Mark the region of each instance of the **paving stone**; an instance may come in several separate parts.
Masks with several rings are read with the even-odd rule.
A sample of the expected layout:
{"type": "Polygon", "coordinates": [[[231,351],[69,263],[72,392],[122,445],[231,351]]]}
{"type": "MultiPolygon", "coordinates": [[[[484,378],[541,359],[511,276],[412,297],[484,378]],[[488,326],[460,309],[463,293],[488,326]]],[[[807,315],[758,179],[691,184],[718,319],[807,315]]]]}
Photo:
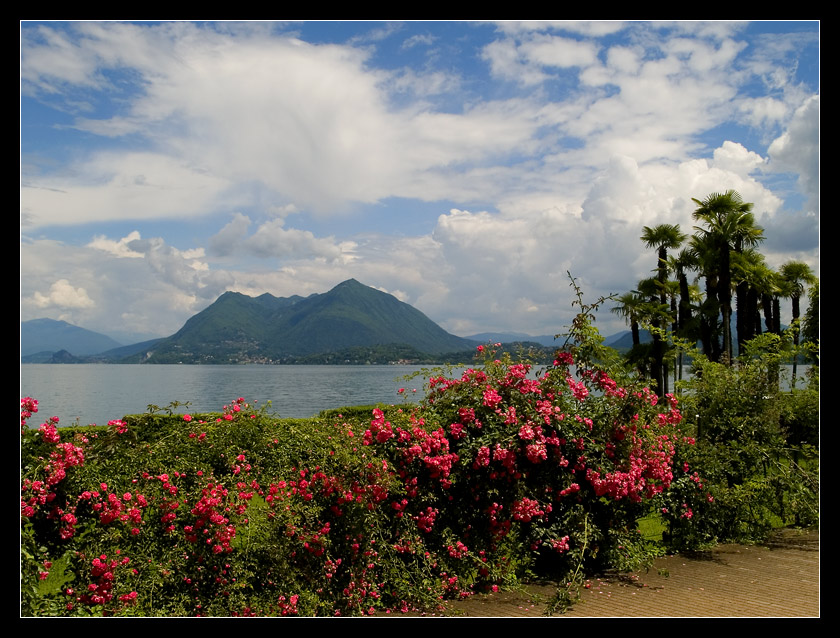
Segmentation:
{"type": "MultiPolygon", "coordinates": [[[[819,617],[819,531],[780,530],[764,545],[721,545],[707,552],[666,557],[656,560],[651,570],[628,575],[606,575],[588,580],[590,588],[582,590],[580,600],[564,613],[553,618],[599,618],[771,617],[784,618],[819,617]]],[[[524,592],[500,592],[448,603],[445,616],[532,618],[544,616],[547,608],[545,603],[554,591],[554,585],[539,584],[528,586],[524,592]]]]}

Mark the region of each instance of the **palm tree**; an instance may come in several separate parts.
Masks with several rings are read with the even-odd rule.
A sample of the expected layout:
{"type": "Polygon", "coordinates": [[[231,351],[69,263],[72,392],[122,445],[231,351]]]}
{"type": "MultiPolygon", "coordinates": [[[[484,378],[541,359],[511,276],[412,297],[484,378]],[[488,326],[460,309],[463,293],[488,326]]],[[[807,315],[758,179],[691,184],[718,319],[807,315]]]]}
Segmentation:
{"type": "Polygon", "coordinates": [[[650,324],[652,331],[651,357],[650,358],[651,376],[655,382],[657,394],[662,397],[668,392],[668,381],[665,360],[666,341],[664,340],[660,329],[667,328],[672,318],[667,302],[660,301],[666,298],[665,286],[661,285],[658,278],[650,278],[639,281],[638,291],[644,302],[643,307],[643,320],[650,324]]]}
{"type": "MultiPolygon", "coordinates": [[[[658,251],[657,272],[657,281],[659,292],[659,303],[664,306],[667,302],[667,277],[669,268],[668,255],[668,249],[678,249],[687,238],[685,234],[681,232],[678,225],[670,224],[660,224],[653,227],[643,226],[643,233],[640,238],[645,244],[645,248],[654,248],[658,251]]],[[[654,364],[654,372],[662,375],[656,379],[658,391],[661,397],[668,391],[667,384],[667,372],[664,357],[665,343],[659,335],[654,334],[653,350],[654,364]]],[[[651,324],[655,327],[660,327],[660,321],[657,317],[656,322],[651,324]]]]}
{"type": "Polygon", "coordinates": [[[802,328],[801,335],[805,341],[813,343],[817,349],[811,355],[812,362],[815,366],[819,367],[819,282],[815,281],[810,292],[810,302],[804,317],[804,324],[802,328]]]}
{"type": "MultiPolygon", "coordinates": [[[[806,284],[811,285],[817,281],[810,267],[802,261],[789,261],[782,265],[780,269],[780,274],[782,279],[787,285],[787,295],[791,299],[792,309],[792,322],[795,327],[793,334],[794,347],[799,345],[799,331],[797,323],[800,316],[800,300],[801,296],[804,292],[806,284]]],[[[793,361],[792,380],[794,385],[796,379],[797,357],[795,356],[793,361]]]]}
{"type": "Polygon", "coordinates": [[[759,297],[772,283],[772,272],[766,265],[762,254],[753,249],[749,249],[742,252],[733,254],[732,259],[733,280],[735,281],[737,317],[736,323],[738,351],[743,352],[744,344],[762,332],[759,309],[759,297]]]}
{"type": "Polygon", "coordinates": [[[783,283],[778,273],[766,264],[761,263],[753,274],[761,305],[761,310],[764,317],[764,332],[769,332],[773,334],[781,334],[782,330],[779,318],[779,297],[782,293],[783,283]]]}
{"type": "Polygon", "coordinates": [[[619,305],[612,308],[610,311],[623,317],[631,327],[632,342],[634,347],[640,345],[640,336],[639,323],[642,313],[642,305],[644,301],[637,291],[631,291],[617,298],[619,305]]]}
{"type": "Polygon", "coordinates": [[[708,234],[696,234],[690,238],[688,250],[688,260],[704,279],[705,283],[705,295],[699,306],[698,321],[698,337],[701,343],[703,353],[710,361],[719,362],[721,357],[721,350],[718,335],[720,331],[720,307],[718,291],[719,281],[718,249],[713,241],[714,237],[708,234]]]}
{"type": "Polygon", "coordinates": [[[631,329],[633,347],[626,355],[627,361],[635,366],[640,376],[648,377],[649,354],[650,344],[641,344],[640,333],[640,323],[648,314],[648,304],[646,300],[637,290],[625,293],[616,299],[619,304],[611,309],[612,312],[625,318],[631,329]]]}
{"type": "Polygon", "coordinates": [[[698,264],[690,248],[684,248],[679,252],[677,256],[670,259],[670,267],[676,275],[679,288],[679,299],[677,315],[677,324],[680,337],[687,337],[686,331],[690,325],[692,321],[691,299],[690,288],[686,271],[697,268],[698,264]]]}
{"type": "Polygon", "coordinates": [[[755,219],[751,212],[752,204],[743,201],[740,195],[734,190],[730,190],[725,193],[713,193],[703,200],[692,199],[698,206],[693,215],[694,219],[702,221],[707,228],[695,227],[700,236],[706,238],[716,256],[718,284],[717,293],[722,315],[723,343],[723,354],[732,362],[731,307],[732,290],[731,267],[731,252],[742,252],[745,247],[754,245],[763,240],[763,230],[755,224],[755,219]]]}
{"type": "Polygon", "coordinates": [[[643,233],[640,239],[644,242],[646,248],[654,248],[658,250],[657,278],[662,289],[660,293],[660,303],[666,303],[665,285],[669,268],[668,255],[667,250],[679,248],[688,236],[681,232],[678,225],[668,224],[661,224],[651,228],[647,226],[643,227],[643,233]]]}

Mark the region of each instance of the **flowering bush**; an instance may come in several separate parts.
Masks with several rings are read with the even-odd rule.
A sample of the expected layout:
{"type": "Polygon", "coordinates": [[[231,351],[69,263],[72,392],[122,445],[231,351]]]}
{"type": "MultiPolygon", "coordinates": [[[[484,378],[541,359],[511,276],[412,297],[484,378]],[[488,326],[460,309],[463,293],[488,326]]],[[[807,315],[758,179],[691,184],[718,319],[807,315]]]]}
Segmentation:
{"type": "Polygon", "coordinates": [[[600,341],[584,311],[572,328],[570,345],[558,352],[554,365],[540,371],[506,356],[496,358],[494,345],[479,348],[480,362],[456,376],[435,372],[421,404],[333,411],[309,420],[279,420],[239,398],[225,405],[221,414],[156,414],[130,415],[101,427],[59,429],[52,418],[35,431],[25,426],[38,404],[30,398],[21,400],[22,615],[209,615],[222,616],[361,615],[433,608],[445,598],[468,596],[537,572],[572,582],[584,568],[629,567],[644,553],[636,522],[683,477],[674,461],[691,442],[681,432],[682,415],[673,396],[662,403],[647,387],[621,378],[610,367],[595,363],[600,341]]]}
{"type": "Polygon", "coordinates": [[[526,567],[551,570],[561,578],[582,563],[589,567],[623,562],[641,542],[635,521],[648,511],[647,501],[668,490],[674,477],[673,460],[676,448],[690,443],[679,430],[682,416],[673,397],[663,406],[648,388],[619,384],[603,370],[580,365],[574,374],[572,354],[562,351],[551,368],[535,375],[529,365],[493,358],[493,349],[483,348],[484,366],[466,370],[460,378],[432,377],[427,399],[412,419],[423,427],[409,430],[390,425],[396,434],[385,441],[371,440],[371,446],[390,447],[388,455],[400,470],[407,492],[418,491],[427,498],[416,498],[401,510],[416,518],[429,546],[446,546],[452,536],[474,551],[481,551],[481,560],[463,574],[465,582],[491,583],[508,554],[516,553],[520,572],[526,567]],[[434,517],[426,515],[432,503],[444,503],[434,517]]]}

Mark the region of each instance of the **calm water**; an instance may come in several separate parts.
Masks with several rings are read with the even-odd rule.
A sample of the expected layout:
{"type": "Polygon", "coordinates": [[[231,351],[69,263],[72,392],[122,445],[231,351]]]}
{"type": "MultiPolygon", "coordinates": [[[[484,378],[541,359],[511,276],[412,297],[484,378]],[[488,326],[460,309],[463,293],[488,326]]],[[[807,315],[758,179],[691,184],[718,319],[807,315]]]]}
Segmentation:
{"type": "Polygon", "coordinates": [[[59,416],[61,425],[71,425],[78,418],[82,424],[102,424],[125,415],[145,412],[149,403],[163,407],[174,401],[190,401],[189,412],[221,411],[223,405],[240,396],[251,402],[257,400],[260,406],[271,400],[271,411],[283,417],[307,418],[325,409],[379,403],[399,403],[403,401],[397,390],[404,387],[410,401],[422,394],[424,382],[420,377],[407,381],[402,376],[421,370],[422,366],[400,365],[358,366],[282,366],[246,365],[212,366],[76,364],[70,365],[29,364],[21,366],[21,396],[31,396],[39,401],[39,412],[31,419],[34,425],[53,415],[59,416]]]}
{"type": "MultiPolygon", "coordinates": [[[[283,417],[306,418],[326,409],[380,403],[400,403],[404,400],[397,390],[404,387],[409,401],[421,398],[425,384],[422,376],[406,381],[403,376],[424,369],[420,366],[403,365],[341,366],[294,366],[234,365],[226,366],[168,365],[27,364],[21,366],[21,396],[31,396],[39,401],[39,411],[30,422],[36,426],[52,415],[59,416],[61,425],[72,425],[77,418],[82,424],[95,423],[101,425],[125,415],[145,412],[149,403],[163,407],[174,401],[190,401],[189,412],[221,411],[223,405],[238,397],[263,405],[271,400],[271,412],[283,417]]],[[[798,376],[805,375],[809,366],[798,366],[798,376]]],[[[783,376],[783,388],[788,384],[789,374],[783,376]]],[[[452,372],[459,377],[463,368],[457,368],[452,372]]],[[[796,387],[804,387],[804,381],[799,381],[796,387]]],[[[532,375],[543,367],[535,366],[532,375]]]]}

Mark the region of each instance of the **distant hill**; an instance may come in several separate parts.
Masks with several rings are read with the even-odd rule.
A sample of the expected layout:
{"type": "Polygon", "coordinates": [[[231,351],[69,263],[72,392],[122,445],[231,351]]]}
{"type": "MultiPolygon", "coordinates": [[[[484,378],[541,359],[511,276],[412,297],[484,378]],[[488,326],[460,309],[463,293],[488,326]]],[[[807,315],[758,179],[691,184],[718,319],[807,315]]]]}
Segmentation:
{"type": "MultiPolygon", "coordinates": [[[[390,295],[350,279],[323,294],[278,298],[268,294],[255,298],[240,293],[226,292],[206,309],[189,319],[177,333],[156,343],[149,351],[134,356],[132,360],[153,363],[292,363],[324,359],[316,355],[366,348],[381,353],[386,345],[395,353],[406,353],[406,345],[414,353],[433,355],[472,350],[478,343],[448,333],[418,310],[390,295]]],[[[361,356],[361,351],[355,350],[353,356],[361,356]]]]}
{"type": "Polygon", "coordinates": [[[492,342],[507,343],[512,343],[529,342],[536,343],[542,346],[551,348],[560,346],[562,342],[555,339],[553,335],[532,336],[524,333],[512,332],[485,332],[465,337],[465,338],[482,343],[492,342]]]}
{"type": "Polygon", "coordinates": [[[108,336],[75,326],[64,321],[45,318],[21,322],[21,356],[36,355],[40,353],[50,353],[65,350],[77,357],[96,354],[122,346],[118,342],[108,336]]]}
{"type": "MultiPolygon", "coordinates": [[[[21,363],[182,363],[187,364],[288,363],[455,363],[472,361],[476,345],[501,341],[504,350],[514,353],[528,351],[533,360],[550,362],[554,352],[563,342],[552,335],[532,336],[522,333],[486,332],[463,338],[448,333],[418,310],[388,294],[349,279],[325,293],[281,298],[266,293],[256,298],[234,292],[226,292],[207,308],[190,318],[178,332],[169,337],[123,346],[111,338],[61,321],[38,319],[21,323],[21,363]]],[[[632,347],[631,332],[624,331],[604,338],[604,344],[626,353],[632,347]]],[[[642,342],[650,341],[650,334],[642,330],[642,342]]]]}
{"type": "MultiPolygon", "coordinates": [[[[613,348],[622,353],[629,351],[633,347],[632,334],[630,331],[625,331],[605,338],[604,344],[613,348]]],[[[646,330],[642,329],[640,332],[640,343],[647,343],[652,341],[652,335],[646,330]]]]}

